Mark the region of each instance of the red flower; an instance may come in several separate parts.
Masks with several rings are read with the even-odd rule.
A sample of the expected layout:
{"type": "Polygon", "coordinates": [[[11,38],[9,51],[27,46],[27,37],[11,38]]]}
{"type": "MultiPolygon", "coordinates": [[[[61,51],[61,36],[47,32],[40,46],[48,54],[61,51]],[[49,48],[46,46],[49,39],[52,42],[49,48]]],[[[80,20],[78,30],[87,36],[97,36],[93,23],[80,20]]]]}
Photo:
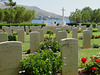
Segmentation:
{"type": "Polygon", "coordinates": [[[81,60],[83,64],[84,63],[85,64],[87,60],[87,59],[83,57],[81,60]]]}
{"type": "Polygon", "coordinates": [[[96,70],[96,67],[92,67],[92,71],[96,70]]]}
{"type": "Polygon", "coordinates": [[[92,59],[93,59],[93,56],[89,57],[92,59]]]}
{"type": "Polygon", "coordinates": [[[95,60],[96,63],[100,62],[100,60],[98,59],[95,60]]]}
{"type": "Polygon", "coordinates": [[[27,36],[29,33],[30,32],[26,32],[27,36]]]}

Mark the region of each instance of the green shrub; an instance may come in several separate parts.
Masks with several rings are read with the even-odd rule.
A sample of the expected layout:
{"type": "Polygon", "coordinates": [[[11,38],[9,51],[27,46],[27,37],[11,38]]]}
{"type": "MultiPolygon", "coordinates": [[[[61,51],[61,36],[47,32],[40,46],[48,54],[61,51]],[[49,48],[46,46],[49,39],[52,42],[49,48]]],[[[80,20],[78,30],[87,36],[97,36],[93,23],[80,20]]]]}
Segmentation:
{"type": "Polygon", "coordinates": [[[8,41],[16,41],[16,36],[14,35],[8,35],[8,41]]]}
{"type": "Polygon", "coordinates": [[[92,25],[94,29],[96,27],[96,23],[81,23],[82,26],[86,25],[86,27],[90,27],[90,25],[92,25]]]}
{"type": "Polygon", "coordinates": [[[42,50],[46,49],[45,48],[43,41],[41,44],[40,42],[40,49],[42,50]]]}
{"type": "Polygon", "coordinates": [[[81,33],[81,30],[78,30],[78,33],[81,33]]]}
{"type": "Polygon", "coordinates": [[[78,39],[81,40],[84,38],[81,36],[79,36],[78,39]]]}
{"type": "Polygon", "coordinates": [[[46,34],[48,34],[52,35],[53,33],[53,31],[49,30],[47,30],[46,34]]]}
{"type": "Polygon", "coordinates": [[[94,39],[94,35],[92,35],[92,39],[94,39]]]}
{"type": "Polygon", "coordinates": [[[31,55],[24,57],[26,58],[22,59],[21,64],[22,62],[22,71],[18,72],[21,74],[19,75],[56,75],[58,71],[59,72],[61,69],[62,71],[62,61],[61,57],[57,54],[56,54],[49,50],[45,50],[41,51],[36,52],[38,53],[30,54],[31,55]]]}
{"type": "Polygon", "coordinates": [[[98,30],[93,30],[93,32],[98,32],[98,30]]]}
{"type": "Polygon", "coordinates": [[[29,29],[29,32],[32,32],[32,29],[29,29]]]}
{"type": "Polygon", "coordinates": [[[44,41],[53,40],[53,38],[48,36],[46,36],[45,38],[44,36],[44,41]]]}
{"type": "Polygon", "coordinates": [[[93,44],[92,47],[95,48],[99,48],[100,46],[100,45],[96,44],[93,44]]]}
{"type": "Polygon", "coordinates": [[[13,35],[17,35],[17,32],[13,32],[13,35]]]}
{"type": "Polygon", "coordinates": [[[79,23],[67,23],[67,25],[74,26],[72,25],[79,26],[79,23]]]}
{"type": "Polygon", "coordinates": [[[54,52],[56,52],[60,51],[60,47],[61,48],[59,43],[57,41],[53,41],[49,40],[51,41],[45,41],[44,43],[40,44],[40,49],[42,50],[46,49],[50,49],[54,52]]]}
{"type": "Polygon", "coordinates": [[[71,32],[66,28],[66,30],[69,34],[71,32]]]}
{"type": "Polygon", "coordinates": [[[61,23],[57,23],[57,26],[61,25],[59,24],[61,23]]]}

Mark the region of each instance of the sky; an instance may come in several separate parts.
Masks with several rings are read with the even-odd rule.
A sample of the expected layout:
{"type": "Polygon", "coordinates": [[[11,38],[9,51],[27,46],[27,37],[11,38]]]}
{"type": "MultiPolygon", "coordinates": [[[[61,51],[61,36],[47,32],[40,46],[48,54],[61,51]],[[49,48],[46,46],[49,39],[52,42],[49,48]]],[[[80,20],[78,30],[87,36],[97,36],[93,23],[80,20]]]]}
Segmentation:
{"type": "Polygon", "coordinates": [[[61,9],[64,7],[65,9],[65,16],[69,16],[70,14],[70,12],[72,12],[76,10],[77,9],[81,9],[88,6],[93,9],[97,9],[100,8],[100,0],[13,0],[13,1],[18,3],[16,4],[26,5],[31,6],[35,6],[39,7],[39,8],[44,10],[50,12],[61,15],[62,13],[61,9]]]}

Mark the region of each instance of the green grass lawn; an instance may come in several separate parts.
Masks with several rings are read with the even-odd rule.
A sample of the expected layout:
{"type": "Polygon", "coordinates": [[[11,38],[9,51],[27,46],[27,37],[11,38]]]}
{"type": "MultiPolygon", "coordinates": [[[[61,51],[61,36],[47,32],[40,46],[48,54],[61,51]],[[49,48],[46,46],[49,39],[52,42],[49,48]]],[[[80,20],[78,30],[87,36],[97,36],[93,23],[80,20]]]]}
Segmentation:
{"type": "MultiPolygon", "coordinates": [[[[82,64],[81,63],[81,59],[82,57],[86,57],[90,58],[90,56],[92,56],[96,55],[100,53],[100,49],[83,49],[79,50],[78,60],[80,60],[78,62],[80,63],[78,65],[82,64]]],[[[26,35],[26,32],[25,35],[25,43],[22,44],[23,53],[24,52],[26,52],[29,48],[30,50],[30,35],[26,35]]],[[[100,39],[91,39],[91,45],[95,43],[95,44],[99,44],[100,46],[100,39]]],[[[71,32],[67,34],[67,38],[72,38],[72,32],[71,32]]],[[[100,35],[100,32],[93,32],[93,35],[100,35]]],[[[79,40],[79,49],[82,45],[82,40],[79,40]]],[[[84,35],[82,33],[78,33],[78,37],[84,35]]],[[[54,35],[56,34],[52,35],[53,39],[56,35],[54,35]]],[[[45,34],[44,37],[45,37],[49,35],[45,34]]],[[[17,39],[18,41],[18,36],[16,34],[17,39]]],[[[89,60],[88,59],[88,61],[89,61],[89,60]]]]}
{"type": "MultiPolygon", "coordinates": [[[[26,35],[25,33],[25,43],[23,43],[23,51],[27,51],[29,49],[30,43],[30,35],[26,35]]],[[[91,39],[91,45],[95,43],[95,44],[99,44],[100,46],[100,39],[91,39]]],[[[71,32],[67,34],[67,38],[72,38],[72,33],[71,32]]],[[[93,32],[93,35],[100,35],[100,32],[93,32]]],[[[82,45],[82,40],[79,40],[79,49],[82,45]]],[[[82,34],[82,33],[78,33],[78,37],[83,35],[82,34]]],[[[56,34],[52,35],[53,39],[56,35],[54,35],[56,34]]],[[[44,37],[48,36],[49,35],[45,34],[44,37]]],[[[17,39],[18,41],[18,36],[16,34],[17,39]]]]}

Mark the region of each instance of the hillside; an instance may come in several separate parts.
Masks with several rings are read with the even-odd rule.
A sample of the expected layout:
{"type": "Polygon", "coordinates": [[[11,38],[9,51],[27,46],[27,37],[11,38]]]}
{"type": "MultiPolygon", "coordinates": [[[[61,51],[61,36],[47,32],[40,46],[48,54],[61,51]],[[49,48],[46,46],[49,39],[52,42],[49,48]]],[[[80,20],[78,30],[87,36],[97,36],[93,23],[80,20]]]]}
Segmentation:
{"type": "MultiPolygon", "coordinates": [[[[20,5],[16,5],[18,6],[22,6],[29,10],[33,10],[33,8],[36,12],[36,16],[35,19],[62,19],[62,16],[60,15],[55,14],[50,12],[48,12],[39,8],[35,6],[30,6],[20,5]]],[[[6,6],[2,3],[0,3],[0,8],[5,9],[3,8],[8,8],[8,6],[6,6]]],[[[65,17],[65,19],[68,19],[68,17],[65,17]]]]}

